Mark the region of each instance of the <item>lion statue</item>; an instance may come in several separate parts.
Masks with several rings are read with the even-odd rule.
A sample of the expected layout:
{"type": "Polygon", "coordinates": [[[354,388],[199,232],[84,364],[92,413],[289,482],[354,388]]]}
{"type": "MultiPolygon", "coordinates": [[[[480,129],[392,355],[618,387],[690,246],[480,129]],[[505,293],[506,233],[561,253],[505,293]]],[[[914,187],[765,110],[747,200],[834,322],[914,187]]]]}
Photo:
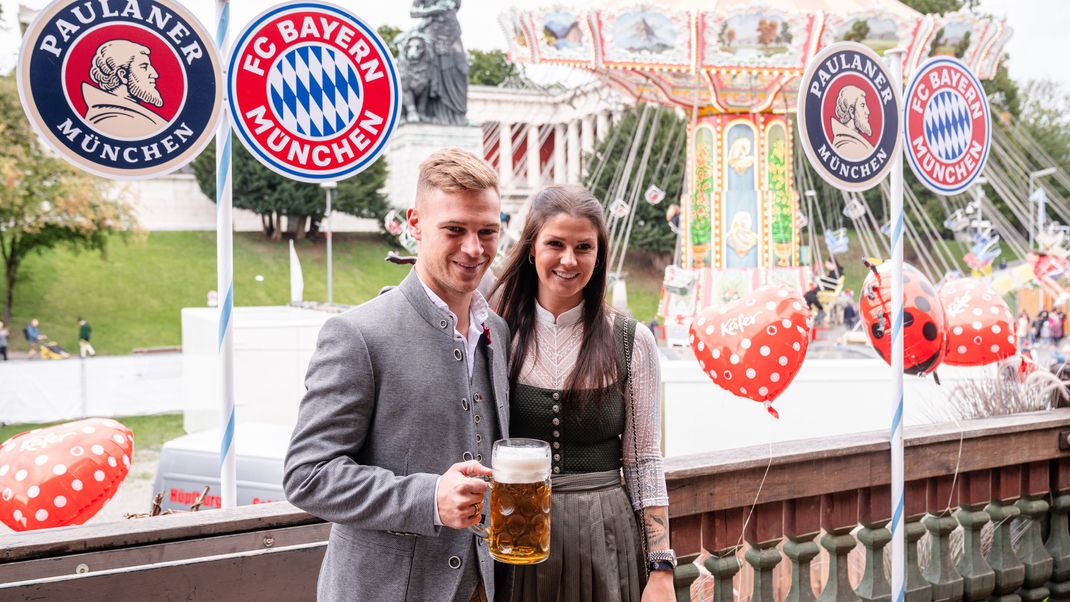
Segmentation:
{"type": "Polygon", "coordinates": [[[399,69],[403,93],[402,121],[411,122],[422,122],[428,113],[428,102],[431,89],[430,57],[431,39],[425,34],[418,31],[411,31],[398,40],[399,69]]]}

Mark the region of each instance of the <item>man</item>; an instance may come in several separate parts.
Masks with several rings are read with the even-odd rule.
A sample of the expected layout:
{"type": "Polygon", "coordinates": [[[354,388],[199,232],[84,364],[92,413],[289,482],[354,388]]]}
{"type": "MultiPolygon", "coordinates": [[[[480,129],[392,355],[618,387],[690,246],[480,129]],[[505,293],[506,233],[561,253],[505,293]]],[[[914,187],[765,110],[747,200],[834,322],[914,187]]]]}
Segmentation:
{"type": "Polygon", "coordinates": [[[478,158],[457,148],[438,151],[421,164],[414,208],[408,211],[408,227],[419,245],[417,264],[399,286],[325,323],[307,372],[306,389],[285,463],[284,486],[289,502],[334,524],[319,578],[319,600],[494,600],[493,566],[484,541],[466,529],[480,521],[487,484],[478,477],[488,476],[492,442],[508,433],[508,388],[506,358],[510,331],[475,290],[497,250],[500,202],[496,172],[478,158]]]}
{"type": "Polygon", "coordinates": [[[79,339],[80,357],[84,359],[88,356],[95,356],[95,351],[90,342],[91,332],[91,327],[85,319],[78,317],[79,331],[79,339]]]}
{"type": "Polygon", "coordinates": [[[23,333],[29,345],[29,349],[27,359],[32,359],[38,355],[38,348],[39,342],[42,337],[39,332],[39,321],[34,317],[27,326],[23,329],[23,333]]]}
{"type": "Polygon", "coordinates": [[[860,161],[866,159],[874,150],[873,146],[866,137],[872,135],[872,128],[869,121],[870,110],[866,101],[865,93],[858,87],[851,85],[846,85],[839,92],[835,107],[835,118],[831,123],[834,138],[832,143],[838,154],[850,161],[860,161]]]}
{"type": "Polygon", "coordinates": [[[167,125],[166,120],[142,103],[159,108],[165,103],[156,86],[159,75],[151,63],[149,47],[125,40],[113,40],[101,44],[94,56],[90,76],[96,87],[86,82],[82,85],[83,97],[88,108],[85,118],[97,130],[107,135],[120,138],[143,138],[159,132],[167,125]]]}

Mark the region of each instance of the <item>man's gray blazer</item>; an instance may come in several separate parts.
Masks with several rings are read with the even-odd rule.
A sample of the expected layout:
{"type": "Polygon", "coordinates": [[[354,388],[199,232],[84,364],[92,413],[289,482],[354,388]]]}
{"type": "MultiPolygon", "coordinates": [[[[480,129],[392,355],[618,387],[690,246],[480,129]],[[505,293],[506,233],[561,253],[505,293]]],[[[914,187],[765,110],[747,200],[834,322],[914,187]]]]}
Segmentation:
{"type": "MultiPolygon", "coordinates": [[[[494,600],[493,565],[485,545],[475,545],[471,531],[434,526],[435,480],[453,464],[470,458],[474,448],[472,405],[466,399],[469,389],[467,361],[457,358],[466,351],[464,342],[454,340],[455,325],[447,312],[432,303],[413,271],[397,287],[356,308],[325,322],[306,376],[306,389],[285,462],[284,489],[291,504],[334,524],[319,578],[318,597],[322,600],[448,600],[473,594],[459,591],[463,567],[454,567],[460,559],[471,562],[475,548],[488,599],[494,600]]],[[[483,336],[476,353],[486,352],[489,362],[482,363],[490,372],[494,400],[484,400],[486,410],[496,409],[501,435],[508,434],[507,326],[499,316],[490,314],[490,345],[483,336]]]]}

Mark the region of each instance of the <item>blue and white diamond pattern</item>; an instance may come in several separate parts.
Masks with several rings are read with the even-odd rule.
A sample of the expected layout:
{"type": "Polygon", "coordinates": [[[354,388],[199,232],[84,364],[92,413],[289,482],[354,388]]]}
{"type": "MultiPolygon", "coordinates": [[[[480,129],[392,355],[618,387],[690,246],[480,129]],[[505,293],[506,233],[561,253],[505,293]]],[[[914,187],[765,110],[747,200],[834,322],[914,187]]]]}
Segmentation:
{"type": "Polygon", "coordinates": [[[273,111],[285,129],[308,138],[317,139],[327,138],[343,131],[351,125],[360,112],[362,91],[356,68],[345,54],[335,49],[318,45],[305,45],[291,49],[274,63],[268,76],[268,94],[273,111]]]}
{"type": "Polygon", "coordinates": [[[968,148],[972,135],[972,125],[967,104],[959,94],[951,90],[943,90],[934,95],[926,107],[924,117],[925,138],[929,146],[940,159],[946,162],[954,161],[961,157],[968,148]]]}

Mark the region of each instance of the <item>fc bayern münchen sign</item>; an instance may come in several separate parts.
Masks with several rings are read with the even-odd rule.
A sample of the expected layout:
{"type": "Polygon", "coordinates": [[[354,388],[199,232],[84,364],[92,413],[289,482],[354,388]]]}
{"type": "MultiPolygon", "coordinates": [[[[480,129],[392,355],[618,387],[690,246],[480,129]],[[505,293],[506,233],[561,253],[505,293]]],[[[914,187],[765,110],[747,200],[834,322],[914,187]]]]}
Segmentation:
{"type": "Polygon", "coordinates": [[[196,157],[212,138],[222,106],[221,65],[211,38],[194,16],[175,0],[56,0],[41,11],[26,32],[20,54],[17,78],[22,105],[35,131],[64,158],[83,170],[112,179],[139,179],[162,175],[181,167],[196,157]]]}
{"type": "Polygon", "coordinates": [[[990,149],[991,127],[990,109],[986,95],[979,81],[965,65],[952,57],[933,57],[917,70],[907,91],[904,112],[904,131],[907,155],[911,168],[920,181],[933,192],[944,195],[957,194],[966,190],[983,170],[990,149]]]}
{"type": "Polygon", "coordinates": [[[243,143],[261,163],[284,176],[306,182],[332,181],[352,176],[369,167],[382,152],[398,121],[399,89],[396,67],[386,45],[369,25],[343,9],[320,1],[278,5],[260,14],[240,34],[229,62],[228,98],[234,124],[243,143]]]}
{"type": "Polygon", "coordinates": [[[868,189],[878,184],[890,168],[900,144],[900,98],[880,57],[868,47],[852,42],[841,42],[827,47],[810,62],[802,78],[798,95],[798,120],[803,148],[815,169],[825,180],[840,189],[859,191],[868,189]]]}

